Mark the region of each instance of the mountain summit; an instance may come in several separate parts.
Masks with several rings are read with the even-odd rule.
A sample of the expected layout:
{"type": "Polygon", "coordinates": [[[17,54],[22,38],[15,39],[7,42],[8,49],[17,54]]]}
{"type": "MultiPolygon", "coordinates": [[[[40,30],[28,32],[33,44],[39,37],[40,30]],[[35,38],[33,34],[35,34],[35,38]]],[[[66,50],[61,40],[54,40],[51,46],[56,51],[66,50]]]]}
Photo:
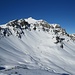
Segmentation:
{"type": "Polygon", "coordinates": [[[51,24],[43,20],[36,20],[31,17],[27,19],[21,19],[19,20],[17,19],[9,22],[4,25],[1,25],[0,28],[0,75],[33,75],[75,75],[75,66],[74,68],[75,62],[75,39],[74,35],[71,35],[67,33],[65,29],[64,29],[58,24],[51,24]]]}

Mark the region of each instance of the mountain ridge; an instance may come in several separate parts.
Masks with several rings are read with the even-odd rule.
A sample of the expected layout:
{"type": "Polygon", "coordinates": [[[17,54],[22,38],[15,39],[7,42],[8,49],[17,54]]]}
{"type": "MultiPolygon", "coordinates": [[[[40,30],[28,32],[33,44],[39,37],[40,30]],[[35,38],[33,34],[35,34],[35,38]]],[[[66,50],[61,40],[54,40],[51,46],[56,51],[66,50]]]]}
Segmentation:
{"type": "Polygon", "coordinates": [[[14,21],[18,21],[19,26],[20,24],[20,22],[24,20],[30,24],[33,24],[38,26],[42,25],[43,27],[43,25],[48,28],[56,28],[54,29],[59,28],[59,30],[57,29],[59,32],[61,30],[62,33],[64,33],[70,37],[71,37],[71,39],[75,40],[75,36],[74,33],[72,34],[67,33],[66,30],[67,29],[62,28],[61,25],[57,24],[51,24],[46,21],[42,19],[40,20],[36,20],[31,17],[27,18],[29,19],[18,19],[20,20],[17,19],[10,21],[7,23],[3,25],[0,25],[0,29],[2,27],[3,28],[7,28],[7,26],[8,26],[14,22],[14,21]]]}

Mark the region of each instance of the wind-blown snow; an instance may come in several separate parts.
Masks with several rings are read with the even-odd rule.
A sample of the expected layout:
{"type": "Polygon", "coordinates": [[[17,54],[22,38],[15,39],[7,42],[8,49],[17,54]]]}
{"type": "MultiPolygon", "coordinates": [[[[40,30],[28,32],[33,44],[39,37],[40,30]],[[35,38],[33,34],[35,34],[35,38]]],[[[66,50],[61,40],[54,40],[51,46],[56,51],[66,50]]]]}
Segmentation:
{"type": "MultiPolygon", "coordinates": [[[[57,41],[55,39],[56,35],[52,32],[50,31],[52,30],[51,28],[49,32],[46,32],[42,31],[42,29],[39,31],[38,27],[35,32],[32,28],[31,31],[27,30],[24,30],[24,34],[21,39],[15,36],[15,34],[13,31],[13,35],[12,35],[8,37],[7,36],[0,39],[0,65],[6,67],[6,68],[11,70],[7,71],[0,71],[0,75],[6,75],[8,74],[15,75],[15,71],[18,72],[18,75],[20,74],[23,75],[67,75],[67,74],[71,75],[75,75],[75,66],[74,68],[75,62],[75,42],[69,39],[71,38],[65,35],[61,35],[59,36],[66,39],[63,41],[64,45],[64,49],[60,48],[60,43],[56,44],[53,42],[57,41]],[[22,66],[22,68],[16,68],[15,70],[15,66],[22,66]],[[27,68],[29,69],[23,69],[23,67],[27,68]],[[68,42],[66,41],[69,40],[68,42]],[[26,65],[26,67],[24,66],[26,65]],[[66,74],[63,74],[64,73],[66,74]]],[[[29,22],[30,23],[34,23],[38,20],[34,20],[31,18],[29,18],[25,20],[29,22]]],[[[12,28],[11,26],[11,30],[12,32],[12,28]]]]}

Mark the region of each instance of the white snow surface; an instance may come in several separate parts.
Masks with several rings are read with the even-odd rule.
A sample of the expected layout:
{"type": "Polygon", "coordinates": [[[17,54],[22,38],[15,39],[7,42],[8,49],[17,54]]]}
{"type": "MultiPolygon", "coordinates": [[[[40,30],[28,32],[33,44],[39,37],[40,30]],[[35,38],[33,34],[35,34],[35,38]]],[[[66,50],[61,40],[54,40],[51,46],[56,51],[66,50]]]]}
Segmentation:
{"type": "MultiPolygon", "coordinates": [[[[0,39],[0,66],[3,66],[7,69],[5,70],[0,71],[0,75],[67,75],[67,74],[71,75],[75,75],[75,42],[71,40],[70,39],[68,36],[64,35],[61,35],[59,36],[66,39],[63,41],[64,45],[64,49],[60,48],[60,43],[58,44],[53,43],[57,40],[55,40],[56,35],[52,32],[51,31],[47,32],[42,31],[42,29],[39,31],[38,27],[36,31],[35,32],[32,28],[31,31],[27,30],[24,30],[24,34],[21,39],[14,35],[16,34],[12,31],[12,27],[10,27],[10,28],[13,33],[14,34],[8,37],[7,36],[0,39]],[[69,40],[68,42],[66,41],[69,40]]],[[[34,20],[30,18],[26,20],[30,21],[28,22],[30,23],[34,20]]],[[[33,21],[36,22],[36,20],[33,21]]]]}
{"type": "Polygon", "coordinates": [[[38,21],[34,19],[31,17],[27,18],[29,19],[25,19],[29,24],[34,23],[36,23],[38,21]]]}

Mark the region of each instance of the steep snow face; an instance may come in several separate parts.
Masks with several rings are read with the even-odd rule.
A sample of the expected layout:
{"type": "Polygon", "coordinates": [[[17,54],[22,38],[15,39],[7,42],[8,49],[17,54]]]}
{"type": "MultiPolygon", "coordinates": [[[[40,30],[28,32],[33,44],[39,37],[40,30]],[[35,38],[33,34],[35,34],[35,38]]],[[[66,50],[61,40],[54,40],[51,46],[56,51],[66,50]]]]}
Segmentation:
{"type": "MultiPolygon", "coordinates": [[[[74,68],[75,62],[75,42],[72,40],[69,39],[71,38],[65,35],[61,35],[59,31],[59,34],[55,34],[53,31],[55,30],[51,28],[50,28],[48,32],[47,31],[43,31],[41,27],[40,31],[38,26],[36,30],[33,30],[32,26],[31,28],[30,26],[31,30],[27,29],[28,30],[23,29],[24,34],[21,34],[21,38],[18,38],[18,35],[16,35],[16,31],[21,32],[21,29],[20,28],[16,28],[14,32],[13,28],[15,27],[9,26],[9,28],[12,33],[12,35],[3,37],[5,36],[0,35],[0,65],[1,67],[5,67],[9,69],[14,68],[15,66],[19,66],[23,67],[25,66],[29,69],[30,69],[30,73],[29,70],[25,70],[26,73],[24,74],[29,75],[31,72],[31,75],[33,75],[33,73],[37,75],[49,75],[52,73],[52,75],[58,75],[62,74],[63,75],[62,73],[73,75],[75,75],[75,66],[74,68]],[[63,42],[63,48],[60,47],[61,43],[59,43],[55,44],[56,40],[56,37],[57,35],[61,37],[59,38],[65,38],[65,40],[63,42]],[[47,74],[46,72],[44,74],[44,71],[49,71],[50,73],[47,74]],[[38,73],[36,74],[37,71],[39,71],[39,74],[38,73]],[[39,69],[36,71],[34,70],[39,69]],[[59,73],[61,74],[56,74],[59,73]],[[41,73],[40,71],[41,69],[41,73]],[[26,74],[27,73],[29,74],[26,74]]],[[[17,69],[19,68],[16,68],[16,71],[20,72],[18,71],[23,71],[23,69],[21,68],[18,70],[17,69]]],[[[1,72],[1,74],[6,73],[4,74],[8,74],[11,72],[5,73],[5,71],[1,72]]],[[[34,20],[30,18],[26,20],[29,21],[27,22],[34,20]]],[[[14,69],[10,70],[13,72],[14,69]]],[[[34,24],[36,21],[35,19],[35,21],[34,24]]]]}

